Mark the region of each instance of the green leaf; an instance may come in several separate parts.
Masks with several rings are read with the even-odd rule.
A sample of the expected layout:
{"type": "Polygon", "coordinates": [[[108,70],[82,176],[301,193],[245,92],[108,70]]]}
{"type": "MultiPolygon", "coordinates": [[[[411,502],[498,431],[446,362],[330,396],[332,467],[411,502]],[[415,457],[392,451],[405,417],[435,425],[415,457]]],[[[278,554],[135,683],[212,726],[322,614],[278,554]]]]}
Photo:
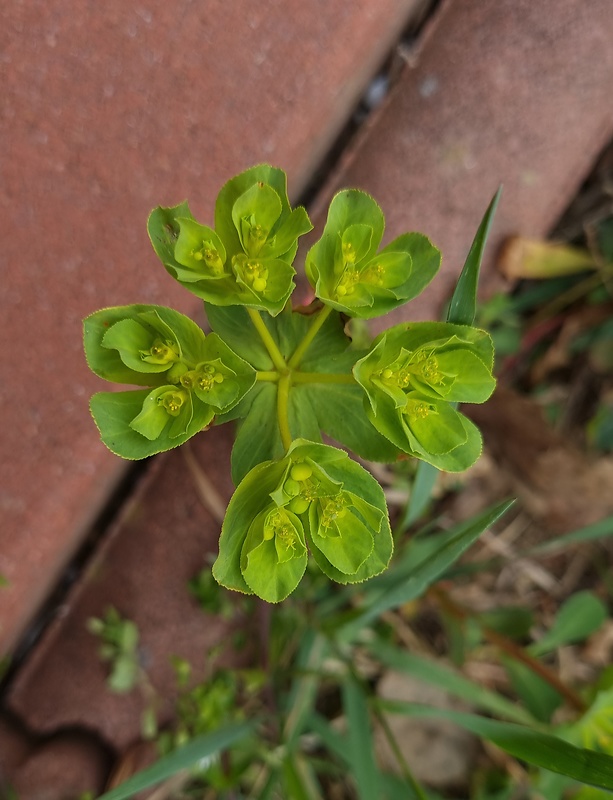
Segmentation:
{"type": "Polygon", "coordinates": [[[221,586],[248,594],[252,594],[252,590],[246,582],[241,569],[241,553],[253,521],[264,511],[272,507],[271,494],[278,486],[286,470],[286,466],[282,461],[276,462],[267,461],[253,468],[240,482],[229,503],[223,523],[219,544],[219,554],[213,566],[213,575],[221,586]]]}
{"type": "MultiPolygon", "coordinates": [[[[169,382],[166,374],[153,374],[158,370],[142,362],[138,351],[141,343],[146,349],[157,335],[174,338],[179,344],[179,348],[186,357],[196,359],[205,339],[203,331],[191,320],[178,312],[161,306],[143,305],[136,304],[102,309],[84,319],[84,344],[86,359],[91,370],[104,380],[125,384],[155,386],[163,385],[169,382]],[[150,341],[143,338],[142,331],[149,332],[150,341]],[[127,323],[132,326],[127,330],[123,326],[127,323]],[[139,330],[134,329],[133,324],[137,325],[139,330]],[[132,368],[138,364],[138,369],[132,368]]],[[[166,371],[171,368],[172,363],[168,363],[162,368],[166,371]]]]}
{"type": "Polygon", "coordinates": [[[139,667],[134,655],[128,654],[120,654],[113,662],[112,670],[107,682],[109,689],[113,692],[120,694],[128,693],[134,689],[137,683],[138,677],[139,667]]]}
{"type": "MultiPolygon", "coordinates": [[[[295,442],[289,452],[294,454],[296,458],[310,458],[319,465],[322,465],[330,479],[342,485],[343,492],[352,496],[351,501],[354,505],[348,512],[371,529],[374,541],[374,547],[367,558],[353,574],[344,573],[336,567],[326,558],[320,547],[312,547],[311,551],[315,561],[325,574],[333,580],[343,584],[361,582],[385,570],[391,557],[393,544],[384,493],[376,480],[362,467],[350,459],[347,454],[333,447],[305,442],[295,442]],[[357,503],[361,498],[363,505],[357,503]]],[[[307,541],[314,537],[313,530],[307,529],[307,541]]]]}
{"type": "Polygon", "coordinates": [[[353,677],[347,677],[342,684],[343,698],[343,706],[347,720],[349,752],[348,757],[358,796],[362,800],[373,800],[380,796],[380,776],[374,757],[374,743],[372,735],[366,696],[362,688],[353,677]]]}
{"type": "Polygon", "coordinates": [[[188,203],[184,202],[174,207],[163,208],[159,207],[153,210],[149,217],[147,225],[148,232],[153,248],[163,264],[172,275],[174,269],[182,267],[174,257],[176,243],[180,233],[179,218],[186,219],[193,219],[188,203]]]}
{"type": "Polygon", "coordinates": [[[136,390],[125,392],[97,393],[91,398],[90,408],[103,442],[113,453],[127,459],[134,460],[141,459],[179,446],[208,425],[213,417],[213,410],[198,401],[194,401],[194,413],[185,431],[174,436],[171,434],[172,424],[165,426],[157,438],[151,440],[134,429],[131,424],[141,413],[145,402],[149,394],[149,390],[136,390]]]}
{"type": "Polygon", "coordinates": [[[234,225],[241,241],[243,251],[250,257],[257,257],[265,243],[271,231],[282,212],[282,202],[276,191],[264,183],[260,182],[254,184],[237,198],[232,207],[231,214],[234,225]]]}
{"type": "Polygon", "coordinates": [[[501,195],[502,187],[500,187],[494,196],[477,231],[462,271],[451,299],[446,321],[457,324],[473,325],[476,313],[477,293],[479,274],[483,254],[494,216],[501,195]]]}
{"type": "Polygon", "coordinates": [[[600,599],[588,591],[582,591],[571,596],[561,607],[550,630],[536,642],[527,649],[535,656],[541,656],[561,646],[584,640],[601,626],[607,618],[607,609],[600,599]]]}
{"type": "Polygon", "coordinates": [[[546,554],[564,551],[570,546],[586,542],[594,541],[613,536],[613,516],[610,516],[600,521],[563,535],[556,538],[532,547],[524,555],[533,555],[546,554]]]}
{"type": "Polygon", "coordinates": [[[429,504],[439,471],[436,467],[423,461],[418,464],[411,490],[411,492],[408,504],[403,517],[398,527],[400,532],[404,532],[412,525],[421,518],[429,504]]]}
{"type": "Polygon", "coordinates": [[[377,410],[375,414],[370,406],[366,408],[366,414],[374,427],[400,450],[428,462],[439,469],[454,472],[464,471],[478,459],[482,451],[482,443],[481,434],[473,423],[461,414],[449,408],[457,425],[444,427],[449,415],[441,416],[437,406],[428,417],[428,422],[432,418],[431,425],[414,428],[411,422],[407,423],[403,418],[402,409],[397,409],[389,398],[383,395],[377,399],[377,410]],[[445,449],[450,446],[447,452],[439,453],[430,452],[428,445],[435,449],[445,449]]]}
{"type": "Polygon", "coordinates": [[[274,365],[261,339],[256,335],[247,310],[239,306],[218,306],[205,302],[205,312],[212,330],[220,336],[232,350],[256,369],[264,371],[273,369],[274,365]]]}
{"type": "Polygon", "coordinates": [[[354,575],[374,550],[373,529],[377,534],[380,529],[383,514],[372,506],[376,522],[368,526],[362,522],[357,514],[352,513],[354,507],[360,513],[360,508],[348,492],[341,492],[338,496],[330,498],[320,498],[312,503],[309,510],[310,544],[318,549],[328,562],[337,570],[346,575],[354,575]],[[326,518],[330,513],[331,517],[326,524],[326,518]]]}
{"type": "Polygon", "coordinates": [[[328,654],[329,648],[328,640],[310,627],[305,632],[300,644],[300,648],[294,662],[294,678],[285,705],[286,717],[283,732],[283,736],[288,748],[292,749],[300,736],[314,708],[321,677],[319,671],[324,658],[328,654]]]}
{"type": "Polygon", "coordinates": [[[281,224],[276,226],[274,234],[270,240],[265,244],[261,252],[262,256],[287,259],[286,254],[291,254],[295,249],[298,238],[312,230],[313,226],[304,207],[299,207],[292,210],[289,216],[285,217],[281,224]]]}
{"type": "Polygon", "coordinates": [[[308,397],[319,427],[329,436],[364,459],[388,463],[396,460],[400,451],[387,439],[377,431],[365,414],[363,401],[364,393],[359,385],[328,383],[319,384],[308,384],[300,387],[301,392],[308,397]]]}
{"type": "Polygon", "coordinates": [[[438,455],[425,452],[425,451],[417,447],[413,455],[428,462],[440,470],[451,472],[463,472],[475,463],[482,453],[482,438],[479,430],[474,423],[463,415],[459,413],[460,420],[464,428],[467,438],[465,442],[449,452],[438,455]]]}
{"type": "Polygon", "coordinates": [[[254,593],[267,602],[275,603],[284,600],[297,586],[304,574],[308,560],[303,527],[298,517],[287,510],[272,506],[259,514],[251,524],[241,551],[241,571],[246,583],[254,593]]]}
{"type": "Polygon", "coordinates": [[[505,636],[515,639],[522,639],[528,635],[534,623],[534,615],[530,609],[520,606],[511,606],[496,608],[480,613],[477,618],[479,625],[489,628],[505,636]]]}
{"type": "Polygon", "coordinates": [[[380,704],[389,710],[417,717],[447,719],[492,742],[509,754],[525,762],[569,777],[584,783],[613,791],[613,757],[589,750],[576,747],[559,738],[511,723],[505,723],[461,712],[433,708],[416,704],[393,701],[380,704]]]}
{"type": "Polygon", "coordinates": [[[205,281],[222,279],[228,275],[228,269],[223,267],[226,263],[226,252],[222,242],[217,235],[211,228],[201,225],[192,219],[179,218],[175,220],[179,227],[179,235],[175,245],[174,256],[176,261],[188,269],[177,266],[173,268],[173,274],[180,281],[190,283],[201,280],[205,281]]]}
{"type": "Polygon", "coordinates": [[[549,723],[554,712],[563,702],[561,695],[546,681],[538,675],[526,665],[510,658],[503,658],[502,660],[513,688],[531,714],[538,720],[545,723],[549,723]]]}
{"type": "Polygon", "coordinates": [[[234,483],[237,487],[250,470],[263,462],[279,458],[283,455],[284,450],[281,440],[277,421],[276,410],[277,389],[274,383],[257,383],[251,393],[251,402],[245,418],[239,424],[231,456],[231,474],[234,483]]]}
{"type": "Polygon", "coordinates": [[[285,797],[290,797],[294,800],[323,800],[323,795],[314,769],[306,756],[298,752],[289,752],[285,757],[283,764],[284,786],[285,797]]]}
{"type": "Polygon", "coordinates": [[[380,253],[395,252],[408,253],[411,257],[412,267],[410,275],[403,289],[404,302],[410,301],[419,295],[433,279],[439,270],[441,262],[441,253],[426,236],[420,233],[410,232],[400,236],[384,248],[380,253]]]}
{"type": "Polygon", "coordinates": [[[499,519],[512,505],[513,501],[505,501],[484,512],[476,517],[457,527],[455,535],[438,550],[416,566],[414,570],[408,572],[404,570],[398,574],[394,570],[387,574],[386,588],[369,601],[356,617],[344,627],[343,635],[350,638],[358,633],[363,627],[386,611],[409,602],[422,595],[474,542],[479,536],[499,519]]]}
{"type": "Polygon", "coordinates": [[[124,800],[171,777],[181,771],[189,768],[204,760],[212,760],[217,757],[220,752],[236,742],[244,738],[254,730],[254,722],[224,727],[215,732],[194,738],[187,744],[161,759],[151,766],[131,777],[120,786],[102,795],[98,800],[124,800]]]}

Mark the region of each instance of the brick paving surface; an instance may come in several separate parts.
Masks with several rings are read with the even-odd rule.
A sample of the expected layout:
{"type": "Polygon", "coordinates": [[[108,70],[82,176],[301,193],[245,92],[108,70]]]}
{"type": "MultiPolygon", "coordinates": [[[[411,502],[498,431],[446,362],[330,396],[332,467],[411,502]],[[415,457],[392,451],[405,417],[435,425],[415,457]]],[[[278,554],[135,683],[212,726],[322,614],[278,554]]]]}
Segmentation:
{"type": "Polygon", "coordinates": [[[81,318],[99,307],[130,302],[159,302],[192,311],[196,307],[156,262],[146,236],[145,221],[156,204],[171,205],[189,196],[195,216],[209,217],[219,186],[238,170],[267,159],[287,169],[294,195],[302,188],[413,9],[416,0],[318,0],[205,2],[145,0],[137,5],[111,0],[102,6],[81,0],[44,4],[11,0],[0,8],[0,61],[2,73],[0,224],[2,230],[0,318],[0,340],[4,357],[0,388],[3,419],[0,452],[0,573],[11,582],[0,598],[0,652],[10,649],[53,584],[125,467],[101,446],[87,410],[87,397],[101,384],[87,372],[81,352],[81,318]]]}
{"type": "Polygon", "coordinates": [[[499,283],[491,266],[493,254],[506,236],[519,232],[529,236],[544,236],[551,229],[588,172],[598,152],[613,135],[613,17],[609,0],[548,0],[536,3],[531,0],[466,0],[448,3],[417,59],[410,61],[382,110],[366,129],[330,182],[329,191],[344,185],[359,186],[374,194],[386,213],[388,240],[409,229],[425,232],[443,252],[443,269],[432,286],[413,304],[396,311],[391,319],[426,318],[448,297],[486,207],[500,183],[504,188],[489,246],[489,258],[484,268],[483,283],[491,288],[499,283]]]}
{"type": "MultiPolygon", "coordinates": [[[[47,734],[59,729],[81,726],[97,733],[110,744],[121,749],[139,738],[141,714],[150,700],[149,694],[138,689],[124,695],[110,694],[105,683],[109,669],[98,656],[99,641],[86,629],[88,617],[102,617],[110,605],[138,625],[140,658],[157,696],[155,706],[161,724],[169,719],[178,688],[170,656],[186,659],[193,667],[193,677],[201,679],[210,665],[207,654],[221,645],[232,643],[232,629],[246,621],[239,613],[230,627],[224,619],[203,612],[188,591],[187,583],[216,556],[220,525],[199,483],[200,473],[208,470],[215,496],[220,498],[221,515],[232,491],[229,459],[231,438],[229,426],[213,428],[184,447],[159,457],[134,494],[108,537],[45,639],[17,676],[9,697],[11,707],[35,731],[47,734]],[[188,453],[192,453],[194,461],[186,462],[188,453]]],[[[256,643],[250,621],[247,648],[252,654],[256,643]]],[[[226,653],[221,663],[245,657],[226,653]]]]}
{"type": "MultiPolygon", "coordinates": [[[[42,184],[29,210],[24,199],[20,209],[48,238],[28,237],[35,256],[30,272],[11,268],[12,325],[22,325],[28,274],[41,280],[43,246],[55,249],[58,286],[35,286],[45,322],[27,326],[36,364],[23,366],[26,384],[51,393],[43,415],[19,388],[14,427],[61,414],[63,425],[36,440],[32,431],[26,459],[14,440],[10,450],[20,457],[23,485],[32,484],[19,518],[30,539],[8,551],[13,559],[25,560],[43,519],[50,530],[73,529],[97,493],[101,499],[118,467],[96,442],[82,404],[94,383],[81,368],[76,328],[81,314],[102,304],[128,300],[154,301],[164,294],[173,305],[179,296],[159,268],[144,278],[151,265],[142,222],[151,205],[193,195],[195,211],[209,212],[215,188],[228,173],[260,158],[270,107],[286,106],[288,142],[276,132],[268,158],[287,168],[300,188],[318,152],[312,116],[325,74],[335,76],[337,94],[351,76],[350,59],[327,54],[322,14],[345,12],[341,50],[370,40],[362,28],[375,5],[350,6],[296,3],[296,18],[278,27],[259,9],[260,21],[283,53],[310,65],[316,74],[303,76],[312,105],[282,100],[296,76],[280,74],[273,99],[243,88],[240,101],[225,89],[201,102],[193,83],[203,79],[194,63],[195,42],[206,33],[224,68],[210,55],[200,54],[221,82],[232,83],[225,37],[231,37],[239,59],[247,56],[238,45],[250,25],[246,16],[229,32],[217,5],[215,36],[196,22],[192,6],[155,38],[150,28],[166,17],[163,7],[150,23],[141,13],[115,10],[113,38],[102,22],[99,34],[105,42],[134,41],[131,68],[158,75],[157,90],[134,91],[135,80],[122,72],[110,98],[105,97],[106,76],[98,81],[99,95],[87,114],[97,115],[100,140],[92,136],[73,100],[72,128],[56,119],[52,127],[60,144],[62,127],[73,137],[63,168],[76,159],[75,173],[61,181],[61,202],[51,203],[53,162],[40,154],[28,168],[31,182],[39,166],[42,184]],[[63,376],[50,356],[59,350],[79,379],[82,396],[65,399],[63,376]],[[104,141],[105,103],[116,95],[114,147],[106,143],[106,160],[94,152],[96,141],[104,141]],[[157,115],[156,107],[188,108],[192,126],[175,135],[167,114],[157,115]],[[208,156],[181,173],[182,153],[207,146],[208,156]],[[310,19],[317,46],[295,34],[303,13],[310,19]],[[55,209],[70,209],[70,224],[53,227],[55,209]],[[229,159],[215,135],[219,129],[236,150],[229,159]],[[126,249],[139,254],[126,279],[126,249]],[[77,433],[69,448],[62,437],[70,424],[77,433]],[[93,190],[82,199],[83,169],[93,190]],[[119,203],[127,173],[129,194],[119,203]],[[103,268],[105,262],[123,265],[112,272],[103,268]],[[53,452],[53,468],[41,464],[53,452]],[[173,64],[172,77],[161,69],[173,64]],[[139,138],[152,125],[153,135],[139,138]]],[[[443,282],[410,312],[416,317],[434,314],[464,258],[482,213],[500,180],[506,187],[494,234],[494,246],[510,231],[541,235],[553,224],[613,129],[610,88],[613,83],[613,17],[605,0],[588,3],[566,1],[458,0],[448,3],[417,58],[407,66],[382,110],[374,116],[328,183],[324,196],[340,185],[359,185],[380,200],[388,219],[388,239],[408,228],[426,231],[445,253],[443,282]]],[[[153,679],[162,688],[170,685],[169,654],[179,651],[207,667],[189,647],[204,647],[219,635],[212,621],[206,624],[185,593],[185,581],[214,549],[219,525],[200,501],[183,454],[174,452],[159,458],[63,611],[13,683],[9,705],[33,730],[49,732],[63,726],[84,725],[121,748],[137,736],[142,697],[113,698],[104,689],[104,672],[84,626],[88,615],[101,613],[110,601],[138,623],[153,679]]],[[[231,490],[224,477],[230,442],[218,429],[195,439],[192,450],[224,497],[231,490]]],[[[49,534],[40,565],[23,579],[41,581],[55,547],[49,534]]],[[[321,118],[332,116],[331,87],[320,98],[321,118]]],[[[30,138],[45,130],[40,117],[30,117],[30,138]]],[[[23,130],[14,142],[36,151],[23,130]]],[[[78,36],[65,53],[86,47],[78,36]]],[[[11,491],[22,484],[9,476],[11,491]]],[[[3,483],[7,507],[13,501],[3,483]]],[[[31,607],[12,628],[17,631],[31,607]]],[[[494,284],[492,270],[484,278],[494,284]]]]}

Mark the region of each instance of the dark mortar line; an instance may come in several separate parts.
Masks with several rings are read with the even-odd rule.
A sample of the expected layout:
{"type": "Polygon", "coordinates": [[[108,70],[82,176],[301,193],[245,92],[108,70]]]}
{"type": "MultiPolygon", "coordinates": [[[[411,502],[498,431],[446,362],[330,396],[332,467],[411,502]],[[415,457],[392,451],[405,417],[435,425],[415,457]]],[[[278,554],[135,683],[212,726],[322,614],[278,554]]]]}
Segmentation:
{"type": "Polygon", "coordinates": [[[126,504],[132,496],[136,486],[152,465],[155,455],[139,462],[132,462],[93,522],[74,555],[69,561],[60,577],[14,649],[9,666],[0,680],[0,709],[3,709],[3,701],[17,672],[24,664],[49,626],[62,611],[63,606],[71,589],[79,579],[96,553],[99,546],[109,532],[126,504]]]}
{"type": "Polygon", "coordinates": [[[336,170],[345,152],[350,149],[360,131],[387,96],[399,77],[404,63],[409,60],[427,28],[446,0],[422,0],[421,5],[414,10],[413,14],[381,63],[343,127],[318,165],[313,171],[313,175],[299,196],[297,204],[307,207],[314,203],[330,177],[336,170]],[[385,87],[379,99],[373,91],[374,85],[380,81],[385,87]]]}

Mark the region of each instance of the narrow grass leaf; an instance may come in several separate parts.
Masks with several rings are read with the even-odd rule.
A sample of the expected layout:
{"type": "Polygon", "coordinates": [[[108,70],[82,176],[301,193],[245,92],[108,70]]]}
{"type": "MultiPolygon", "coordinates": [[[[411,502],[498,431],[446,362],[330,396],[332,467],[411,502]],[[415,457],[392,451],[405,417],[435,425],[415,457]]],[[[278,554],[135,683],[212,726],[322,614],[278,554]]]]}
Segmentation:
{"type": "Polygon", "coordinates": [[[314,711],[309,718],[306,728],[317,736],[322,744],[328,749],[328,751],[336,756],[345,764],[349,764],[349,750],[346,736],[344,736],[334,729],[328,720],[314,711]]]}
{"type": "Polygon", "coordinates": [[[555,553],[565,549],[570,545],[593,541],[609,537],[613,535],[613,516],[610,516],[605,519],[577,530],[535,546],[531,548],[526,554],[531,556],[555,553]]]}
{"type": "Polygon", "coordinates": [[[447,719],[472,732],[490,741],[514,757],[529,764],[567,776],[575,780],[613,792],[613,757],[594,751],[576,747],[563,740],[548,734],[512,723],[505,723],[466,713],[442,709],[437,709],[419,704],[389,701],[379,701],[382,709],[415,717],[447,719]]]}
{"type": "Polygon", "coordinates": [[[571,596],[561,607],[550,630],[537,642],[531,645],[528,649],[533,656],[541,656],[561,646],[585,639],[599,628],[607,618],[607,609],[600,599],[588,591],[582,591],[571,596]]]}
{"type": "Polygon", "coordinates": [[[399,525],[399,531],[403,532],[407,529],[419,519],[426,509],[431,498],[433,488],[436,482],[439,471],[436,467],[424,461],[420,461],[418,466],[413,484],[409,502],[407,506],[406,511],[399,525]]]}
{"type": "Polygon", "coordinates": [[[305,757],[297,753],[289,753],[283,764],[284,784],[284,788],[287,797],[291,797],[294,800],[323,800],[321,789],[315,773],[311,766],[305,757]]]}
{"type": "Polygon", "coordinates": [[[555,710],[563,703],[563,697],[548,683],[539,675],[535,674],[527,665],[511,658],[502,657],[502,662],[505,668],[512,687],[525,706],[540,722],[549,723],[555,710]]]}
{"type": "Polygon", "coordinates": [[[308,718],[313,710],[320,678],[317,672],[327,651],[326,639],[312,631],[308,631],[304,638],[296,660],[295,669],[298,676],[294,681],[287,702],[288,713],[284,728],[284,738],[290,750],[300,735],[308,718]]]}
{"type": "Polygon", "coordinates": [[[359,800],[371,800],[380,796],[379,788],[380,776],[374,757],[374,749],[370,719],[365,692],[356,680],[352,677],[348,677],[343,685],[343,705],[346,716],[349,735],[349,758],[359,800]]]}
{"type": "Polygon", "coordinates": [[[447,316],[447,321],[456,324],[473,325],[476,313],[477,292],[479,273],[484,250],[496,209],[501,195],[502,187],[500,187],[494,196],[482,220],[472,244],[462,271],[451,299],[447,316]]]}
{"type": "Polygon", "coordinates": [[[181,748],[162,758],[150,767],[134,775],[120,786],[101,796],[98,800],[123,800],[131,797],[135,794],[167,779],[179,772],[190,768],[202,760],[214,758],[223,750],[235,742],[243,738],[255,728],[254,723],[246,723],[222,728],[212,733],[197,737],[181,748]]]}
{"type": "Polygon", "coordinates": [[[502,696],[471,681],[455,670],[434,660],[395,647],[378,638],[369,645],[372,655],[389,668],[406,673],[420,680],[436,686],[484,710],[497,715],[509,721],[531,725],[535,723],[534,717],[526,710],[502,696]]]}
{"type": "Polygon", "coordinates": [[[342,630],[345,637],[350,638],[358,633],[360,629],[385,611],[404,604],[420,596],[472,545],[475,540],[507,511],[514,501],[504,501],[458,527],[456,535],[445,543],[439,550],[433,553],[408,574],[403,572],[395,582],[388,583],[386,589],[373,599],[358,616],[345,625],[342,630]]]}

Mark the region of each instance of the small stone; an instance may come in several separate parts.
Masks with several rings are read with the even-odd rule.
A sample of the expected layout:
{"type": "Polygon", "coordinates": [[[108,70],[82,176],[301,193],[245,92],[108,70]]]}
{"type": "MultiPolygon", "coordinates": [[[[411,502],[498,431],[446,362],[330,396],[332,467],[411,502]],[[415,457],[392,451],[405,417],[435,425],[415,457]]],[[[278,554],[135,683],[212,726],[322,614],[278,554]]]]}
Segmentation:
{"type": "Polygon", "coordinates": [[[91,792],[95,797],[103,791],[110,766],[110,758],[103,748],[88,735],[66,734],[54,738],[36,748],[11,777],[11,784],[20,800],[65,800],[78,797],[85,792],[91,792]]]}
{"type": "MultiPolygon", "coordinates": [[[[443,719],[426,719],[412,718],[398,714],[386,715],[389,726],[408,765],[417,780],[435,789],[466,788],[479,747],[477,738],[454,724],[443,719]]],[[[437,708],[466,710],[464,706],[441,689],[403,674],[390,671],[384,675],[379,684],[377,692],[380,698],[422,703],[437,708]]],[[[391,771],[398,771],[398,764],[383,731],[378,729],[375,736],[375,745],[382,767],[391,771]]]]}

